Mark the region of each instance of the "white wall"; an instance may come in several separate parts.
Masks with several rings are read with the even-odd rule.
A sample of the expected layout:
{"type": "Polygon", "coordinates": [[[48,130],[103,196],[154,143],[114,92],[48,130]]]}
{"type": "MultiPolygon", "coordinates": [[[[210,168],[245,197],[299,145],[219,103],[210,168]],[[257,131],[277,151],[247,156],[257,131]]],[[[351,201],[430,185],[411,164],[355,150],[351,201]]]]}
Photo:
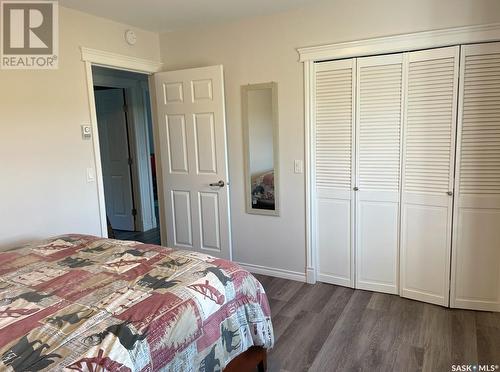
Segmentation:
{"type": "Polygon", "coordinates": [[[219,64],[223,64],[225,69],[226,103],[228,133],[234,258],[240,262],[277,268],[304,273],[305,261],[305,196],[304,175],[293,174],[293,159],[304,159],[303,100],[303,66],[297,62],[298,56],[294,48],[321,44],[458,26],[496,22],[500,22],[500,0],[329,0],[314,2],[307,8],[274,15],[200,29],[194,29],[162,34],[160,38],[162,58],[168,69],[174,69],[219,64]],[[242,84],[278,81],[280,130],[281,214],[280,218],[251,215],[245,213],[240,90],[242,84]]]}
{"type": "Polygon", "coordinates": [[[84,65],[81,61],[79,46],[84,46],[159,61],[159,39],[157,34],[135,29],[138,39],[136,46],[130,47],[124,41],[124,32],[129,26],[60,7],[60,45],[59,70],[49,71],[0,70],[0,250],[24,241],[69,232],[100,234],[100,227],[96,183],[86,183],[86,167],[94,167],[92,141],[82,141],[79,125],[90,122],[90,116],[84,65]]]}

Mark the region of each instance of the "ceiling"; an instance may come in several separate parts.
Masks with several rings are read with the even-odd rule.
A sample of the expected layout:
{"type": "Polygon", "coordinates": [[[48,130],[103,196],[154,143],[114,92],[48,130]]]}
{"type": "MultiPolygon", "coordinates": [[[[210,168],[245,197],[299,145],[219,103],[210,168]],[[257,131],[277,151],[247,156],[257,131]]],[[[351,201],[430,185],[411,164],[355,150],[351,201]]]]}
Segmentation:
{"type": "Polygon", "coordinates": [[[110,19],[143,29],[158,32],[163,32],[189,28],[195,26],[200,26],[236,20],[244,18],[281,12],[301,6],[312,0],[139,0],[59,0],[60,5],[66,7],[79,10],[102,17],[110,19]]]}

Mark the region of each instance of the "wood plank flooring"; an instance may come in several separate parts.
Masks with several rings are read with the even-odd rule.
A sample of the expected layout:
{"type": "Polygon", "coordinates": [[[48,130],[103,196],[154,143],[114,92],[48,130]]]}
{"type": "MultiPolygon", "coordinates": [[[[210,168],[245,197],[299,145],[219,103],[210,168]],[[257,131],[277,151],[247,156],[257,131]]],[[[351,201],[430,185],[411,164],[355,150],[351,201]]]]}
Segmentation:
{"type": "Polygon", "coordinates": [[[480,312],[451,309],[410,300],[397,296],[352,289],[321,283],[314,285],[260,275],[255,275],[264,286],[270,303],[276,342],[268,357],[268,372],[285,371],[406,371],[442,372],[452,371],[452,364],[475,364],[500,365],[500,313],[480,312]]]}

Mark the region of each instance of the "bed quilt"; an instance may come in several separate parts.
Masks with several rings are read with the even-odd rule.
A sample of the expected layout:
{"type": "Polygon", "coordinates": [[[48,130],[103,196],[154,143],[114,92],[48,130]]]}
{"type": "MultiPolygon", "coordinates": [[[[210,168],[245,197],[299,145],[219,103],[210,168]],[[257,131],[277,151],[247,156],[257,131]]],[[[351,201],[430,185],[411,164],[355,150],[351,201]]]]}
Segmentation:
{"type": "Polygon", "coordinates": [[[268,302],[261,284],[250,274],[234,263],[202,254],[134,242],[113,240],[81,235],[64,235],[9,251],[0,253],[0,371],[7,371],[217,371],[222,370],[232,359],[253,345],[271,348],[274,342],[268,302]]]}

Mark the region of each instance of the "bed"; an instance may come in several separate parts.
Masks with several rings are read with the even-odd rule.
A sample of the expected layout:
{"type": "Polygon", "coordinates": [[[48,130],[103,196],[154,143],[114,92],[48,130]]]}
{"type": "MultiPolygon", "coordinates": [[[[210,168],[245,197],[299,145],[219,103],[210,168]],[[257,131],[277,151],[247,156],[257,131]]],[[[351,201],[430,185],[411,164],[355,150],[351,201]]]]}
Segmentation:
{"type": "Polygon", "coordinates": [[[240,371],[259,366],[259,370],[265,370],[265,351],[273,346],[274,339],[268,301],[261,284],[250,274],[234,263],[202,254],[135,242],[114,240],[75,234],[52,238],[0,254],[0,370],[15,371],[168,371],[240,371]]]}

